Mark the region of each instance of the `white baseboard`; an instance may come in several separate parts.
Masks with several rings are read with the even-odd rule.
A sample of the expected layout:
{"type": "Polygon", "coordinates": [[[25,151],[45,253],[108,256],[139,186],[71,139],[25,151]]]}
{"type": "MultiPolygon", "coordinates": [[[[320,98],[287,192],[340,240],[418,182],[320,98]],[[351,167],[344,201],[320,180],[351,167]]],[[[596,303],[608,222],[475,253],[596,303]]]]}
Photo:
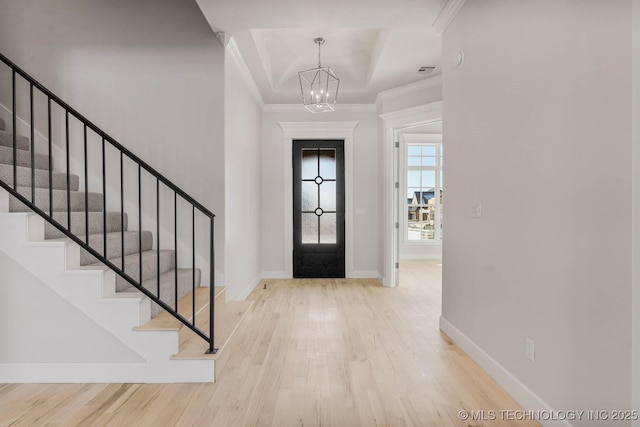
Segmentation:
{"type": "Polygon", "coordinates": [[[235,300],[240,301],[244,301],[260,282],[262,279],[262,274],[258,274],[244,289],[238,296],[239,297],[232,299],[235,300]]]}
{"type": "Polygon", "coordinates": [[[366,271],[362,270],[360,271],[353,271],[350,276],[347,277],[349,278],[370,279],[376,279],[381,281],[383,279],[378,271],[366,271]]]}
{"type": "Polygon", "coordinates": [[[0,380],[4,383],[138,383],[202,383],[207,378],[214,379],[214,371],[215,361],[209,360],[214,363],[203,363],[193,364],[194,360],[179,361],[181,366],[174,371],[161,365],[151,370],[148,363],[29,363],[0,363],[0,380]]]}
{"type": "MultiPolygon", "coordinates": [[[[346,278],[376,279],[382,282],[382,277],[378,271],[354,271],[346,278]]],[[[288,275],[286,271],[262,271],[262,279],[291,279],[292,277],[288,275]]]]}
{"type": "Polygon", "coordinates": [[[400,254],[400,260],[423,260],[421,259],[427,260],[442,259],[442,253],[438,253],[440,254],[400,254]]]}
{"type": "Polygon", "coordinates": [[[263,271],[262,274],[262,278],[265,279],[290,279],[291,277],[292,276],[288,275],[286,271],[263,271]]]}
{"type": "MultiPolygon", "coordinates": [[[[469,338],[462,332],[441,316],[439,323],[439,328],[443,332],[488,374],[513,398],[526,410],[534,410],[553,412],[552,408],[537,395],[469,338]]],[[[561,421],[541,421],[541,424],[546,427],[574,427],[567,420],[561,421]]]]}

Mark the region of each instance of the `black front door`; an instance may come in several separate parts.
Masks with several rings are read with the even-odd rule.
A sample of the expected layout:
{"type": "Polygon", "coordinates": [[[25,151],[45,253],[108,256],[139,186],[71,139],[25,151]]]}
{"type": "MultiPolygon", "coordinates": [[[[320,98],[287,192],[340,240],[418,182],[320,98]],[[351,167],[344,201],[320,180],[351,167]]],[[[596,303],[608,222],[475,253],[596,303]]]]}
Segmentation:
{"type": "Polygon", "coordinates": [[[344,141],[298,140],[293,140],[293,191],[294,197],[293,210],[293,237],[294,241],[293,277],[324,277],[341,278],[345,277],[345,221],[344,208],[345,203],[344,188],[344,141]]]}

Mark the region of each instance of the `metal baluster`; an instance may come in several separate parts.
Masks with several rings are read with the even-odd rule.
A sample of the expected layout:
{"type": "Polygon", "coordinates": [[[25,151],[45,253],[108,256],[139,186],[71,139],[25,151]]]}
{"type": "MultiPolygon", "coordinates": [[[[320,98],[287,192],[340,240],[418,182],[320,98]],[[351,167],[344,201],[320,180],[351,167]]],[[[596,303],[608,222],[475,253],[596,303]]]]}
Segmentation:
{"type": "Polygon", "coordinates": [[[12,77],[12,93],[13,97],[12,101],[13,127],[13,187],[17,192],[17,140],[17,117],[16,106],[17,102],[16,85],[16,72],[17,71],[13,70],[12,77]]]}
{"type": "Polygon", "coordinates": [[[69,124],[69,111],[65,109],[65,118],[66,140],[66,177],[67,199],[67,229],[71,232],[71,215],[70,192],[70,155],[69,151],[70,147],[69,124]]]}
{"type": "Polygon", "coordinates": [[[102,187],[103,195],[103,232],[104,240],[103,238],[104,253],[104,257],[107,258],[107,240],[106,236],[107,232],[107,216],[106,193],[106,170],[105,147],[105,140],[103,136],[102,138],[102,179],[103,189],[102,187]]]}
{"type": "MultiPolygon", "coordinates": [[[[123,168],[123,153],[124,152],[120,151],[120,180],[121,186],[120,190],[121,190],[120,196],[121,208],[121,242],[122,248],[124,248],[124,184],[123,175],[124,177],[123,168]]],[[[121,257],[122,263],[121,267],[123,274],[125,271],[125,252],[126,251],[122,250],[121,257]]]]}
{"type": "Polygon", "coordinates": [[[211,215],[210,220],[210,288],[209,315],[210,319],[209,332],[209,348],[207,351],[208,354],[215,354],[218,350],[213,346],[215,345],[214,341],[215,303],[214,305],[215,293],[215,260],[214,237],[215,217],[211,215]]]}
{"type": "MultiPolygon", "coordinates": [[[[139,203],[138,207],[139,243],[139,283],[142,287],[142,281],[143,283],[142,276],[143,278],[142,269],[142,251],[141,244],[142,222],[142,216],[141,209],[142,205],[141,192],[141,166],[138,162],[138,199],[139,203]]],[[[123,254],[124,252],[124,244],[123,246],[123,254]]]]}
{"type": "Polygon", "coordinates": [[[195,328],[196,323],[195,300],[195,205],[192,204],[192,225],[193,223],[192,230],[192,324],[195,328]]]}
{"type": "Polygon", "coordinates": [[[87,139],[87,127],[84,123],[84,169],[85,191],[85,198],[84,196],[85,204],[85,227],[86,243],[89,244],[89,214],[88,199],[89,195],[88,176],[88,166],[87,139]]]}
{"type": "Polygon", "coordinates": [[[175,266],[174,271],[174,287],[175,309],[178,313],[178,243],[178,234],[177,223],[178,225],[177,216],[177,192],[174,191],[174,262],[175,266]]]}
{"type": "Polygon", "coordinates": [[[34,118],[33,95],[33,84],[30,84],[30,138],[30,147],[31,151],[30,155],[31,159],[31,200],[34,205],[35,203],[35,165],[34,142],[34,118]]]}
{"type": "Polygon", "coordinates": [[[160,193],[159,188],[160,182],[158,177],[156,180],[156,186],[157,208],[157,266],[157,295],[160,300],[160,199],[159,201],[160,193]]]}
{"type": "Polygon", "coordinates": [[[49,216],[53,218],[53,194],[52,171],[53,166],[52,163],[52,131],[51,108],[51,99],[52,98],[48,97],[47,111],[48,117],[48,154],[49,156],[48,161],[49,171],[48,169],[49,179],[49,216]]]}

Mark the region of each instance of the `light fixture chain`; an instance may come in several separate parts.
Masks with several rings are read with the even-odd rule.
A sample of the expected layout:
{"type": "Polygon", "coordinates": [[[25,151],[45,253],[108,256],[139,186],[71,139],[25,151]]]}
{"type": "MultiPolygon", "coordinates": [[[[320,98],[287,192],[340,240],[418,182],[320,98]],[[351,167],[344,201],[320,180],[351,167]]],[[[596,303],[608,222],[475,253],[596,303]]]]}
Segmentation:
{"type": "Polygon", "coordinates": [[[321,47],[322,42],[318,42],[318,67],[321,68],[321,51],[320,53],[321,47]]]}

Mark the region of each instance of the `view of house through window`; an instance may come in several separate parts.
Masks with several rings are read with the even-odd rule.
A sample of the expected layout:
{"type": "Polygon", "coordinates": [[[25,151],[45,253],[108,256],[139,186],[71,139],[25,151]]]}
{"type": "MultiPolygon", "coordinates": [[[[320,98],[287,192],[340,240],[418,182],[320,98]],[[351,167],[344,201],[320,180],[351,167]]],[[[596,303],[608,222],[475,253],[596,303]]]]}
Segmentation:
{"type": "Polygon", "coordinates": [[[437,241],[443,238],[442,228],[443,214],[443,179],[442,175],[443,161],[442,144],[425,144],[409,143],[407,147],[406,171],[407,205],[407,241],[437,241]]]}

